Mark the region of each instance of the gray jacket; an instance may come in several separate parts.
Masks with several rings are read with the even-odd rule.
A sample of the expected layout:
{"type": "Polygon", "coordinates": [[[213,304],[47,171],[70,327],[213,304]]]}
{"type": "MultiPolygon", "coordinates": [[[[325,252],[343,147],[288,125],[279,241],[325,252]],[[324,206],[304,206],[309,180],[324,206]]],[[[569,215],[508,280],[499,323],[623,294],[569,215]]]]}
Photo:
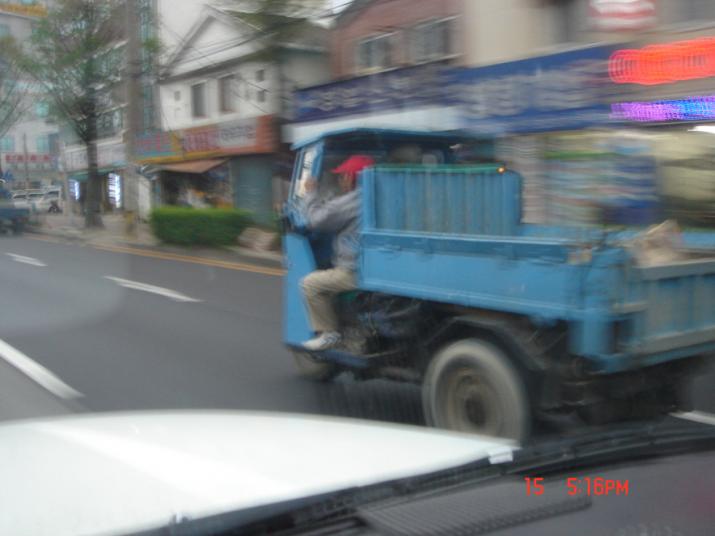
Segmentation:
{"type": "Polygon", "coordinates": [[[309,193],[305,200],[307,227],[311,230],[321,232],[334,233],[335,237],[333,241],[333,266],[355,271],[358,248],[358,234],[360,215],[360,194],[358,190],[353,191],[325,201],[319,198],[316,191],[309,193]]]}

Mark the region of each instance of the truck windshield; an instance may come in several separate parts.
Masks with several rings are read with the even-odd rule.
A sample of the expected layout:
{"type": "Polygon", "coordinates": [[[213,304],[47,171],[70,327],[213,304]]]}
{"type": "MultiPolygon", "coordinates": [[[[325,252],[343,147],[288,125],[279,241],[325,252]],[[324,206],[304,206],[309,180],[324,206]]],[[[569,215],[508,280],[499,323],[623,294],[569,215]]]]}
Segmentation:
{"type": "Polygon", "coordinates": [[[306,195],[305,186],[306,181],[312,177],[312,169],[316,154],[317,154],[317,145],[313,145],[303,150],[302,160],[299,172],[299,176],[295,187],[293,195],[298,198],[302,198],[306,195]]]}

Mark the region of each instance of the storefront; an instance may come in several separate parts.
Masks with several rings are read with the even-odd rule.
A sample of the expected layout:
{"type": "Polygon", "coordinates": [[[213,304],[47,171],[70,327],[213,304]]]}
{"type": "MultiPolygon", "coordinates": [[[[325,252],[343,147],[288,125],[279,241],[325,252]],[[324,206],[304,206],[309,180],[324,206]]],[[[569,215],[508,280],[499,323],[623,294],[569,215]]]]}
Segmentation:
{"type": "Polygon", "coordinates": [[[272,180],[276,172],[276,157],[279,147],[272,115],[258,117],[169,132],[159,132],[139,137],[136,154],[141,164],[156,166],[159,172],[160,202],[166,204],[199,207],[235,207],[250,211],[259,222],[272,222],[274,205],[272,180]]]}
{"type": "Polygon", "coordinates": [[[615,52],[610,59],[609,72],[613,85],[628,88],[629,98],[612,104],[612,119],[626,126],[630,132],[644,140],[655,162],[657,185],[664,216],[677,219],[683,226],[714,228],[715,224],[715,108],[715,94],[712,83],[715,72],[715,29],[710,28],[686,33],[679,33],[677,38],[669,41],[663,38],[657,43],[646,41],[634,43],[615,52]]]}
{"type": "Polygon", "coordinates": [[[460,108],[461,128],[474,133],[494,136],[496,143],[496,158],[521,173],[524,178],[524,203],[523,222],[529,223],[592,225],[597,224],[644,225],[657,221],[660,217],[654,158],[648,142],[638,133],[630,130],[612,115],[613,104],[631,96],[631,89],[614,84],[609,77],[608,60],[619,47],[608,45],[587,47],[560,53],[484,67],[455,70],[450,73],[450,86],[460,108]]]}
{"type": "Polygon", "coordinates": [[[520,172],[524,179],[524,223],[602,225],[646,225],[674,217],[684,226],[715,227],[715,92],[711,86],[715,71],[715,36],[714,29],[679,34],[677,42],[653,44],[648,42],[594,46],[512,62],[473,68],[411,68],[303,89],[296,92],[297,119],[289,131],[295,141],[328,131],[359,126],[438,130],[465,130],[483,139],[493,139],[495,158],[520,172]],[[420,84],[429,84],[432,89],[420,91],[420,84]]]}
{"type": "MultiPolygon", "coordinates": [[[[101,180],[102,209],[109,212],[123,208],[126,168],[127,164],[124,143],[120,141],[110,141],[112,142],[99,143],[97,147],[98,169],[101,180]]],[[[64,154],[64,165],[68,183],[68,188],[71,196],[81,207],[86,195],[88,175],[86,146],[73,146],[65,149],[64,154]]]]}
{"type": "Polygon", "coordinates": [[[524,175],[524,221],[531,223],[563,222],[566,218],[575,223],[594,223],[604,210],[600,207],[604,192],[610,192],[610,204],[618,205],[619,190],[606,183],[604,171],[615,169],[625,159],[617,156],[619,143],[598,131],[612,124],[610,104],[619,95],[608,77],[608,58],[616,48],[609,46],[595,46],[523,60],[475,68],[452,68],[437,64],[403,69],[304,89],[296,92],[297,118],[289,133],[294,140],[305,139],[327,131],[363,126],[389,128],[467,131],[482,140],[482,156],[503,161],[524,175]]]}
{"type": "Polygon", "coordinates": [[[3,153],[2,158],[2,167],[3,177],[14,189],[40,189],[59,184],[58,160],[56,155],[45,153],[3,153]]]}

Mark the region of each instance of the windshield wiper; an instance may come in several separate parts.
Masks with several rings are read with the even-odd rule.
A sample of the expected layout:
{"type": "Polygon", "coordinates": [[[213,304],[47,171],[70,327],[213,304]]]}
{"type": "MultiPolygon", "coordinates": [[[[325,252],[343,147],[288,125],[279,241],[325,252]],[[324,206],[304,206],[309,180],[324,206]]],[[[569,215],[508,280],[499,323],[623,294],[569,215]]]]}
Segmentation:
{"type": "Polygon", "coordinates": [[[504,473],[500,467],[491,463],[490,457],[470,463],[432,473],[397,479],[365,486],[357,486],[323,494],[256,507],[198,519],[178,519],[166,527],[134,534],[133,536],[184,536],[236,534],[269,534],[341,519],[348,519],[362,507],[421,492],[451,487],[465,482],[500,477],[504,473]],[[219,532],[216,527],[224,527],[219,532]]]}
{"type": "Polygon", "coordinates": [[[513,460],[509,465],[510,473],[539,470],[543,472],[594,464],[679,453],[715,449],[715,426],[685,421],[679,424],[641,423],[632,423],[584,435],[558,439],[533,445],[516,452],[513,460]]]}
{"type": "Polygon", "coordinates": [[[181,536],[211,534],[265,534],[340,521],[357,526],[361,523],[355,516],[361,507],[425,493],[440,493],[467,485],[472,485],[526,472],[533,475],[652,456],[683,453],[706,449],[715,449],[715,426],[687,422],[678,425],[630,424],[607,430],[549,441],[509,452],[503,451],[506,455],[483,458],[470,463],[427,474],[398,479],[367,486],[349,488],[333,492],[193,520],[187,519],[157,530],[144,532],[136,536],[181,536]]]}

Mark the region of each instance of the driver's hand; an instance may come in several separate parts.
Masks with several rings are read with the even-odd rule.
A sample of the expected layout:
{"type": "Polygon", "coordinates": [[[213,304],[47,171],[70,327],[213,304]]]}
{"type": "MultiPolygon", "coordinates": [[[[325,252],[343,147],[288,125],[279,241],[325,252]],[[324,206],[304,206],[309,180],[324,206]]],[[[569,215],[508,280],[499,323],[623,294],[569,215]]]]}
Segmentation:
{"type": "Polygon", "coordinates": [[[316,191],[317,189],[317,182],[315,179],[311,178],[312,179],[307,179],[304,184],[304,188],[306,193],[311,193],[316,191]]]}

